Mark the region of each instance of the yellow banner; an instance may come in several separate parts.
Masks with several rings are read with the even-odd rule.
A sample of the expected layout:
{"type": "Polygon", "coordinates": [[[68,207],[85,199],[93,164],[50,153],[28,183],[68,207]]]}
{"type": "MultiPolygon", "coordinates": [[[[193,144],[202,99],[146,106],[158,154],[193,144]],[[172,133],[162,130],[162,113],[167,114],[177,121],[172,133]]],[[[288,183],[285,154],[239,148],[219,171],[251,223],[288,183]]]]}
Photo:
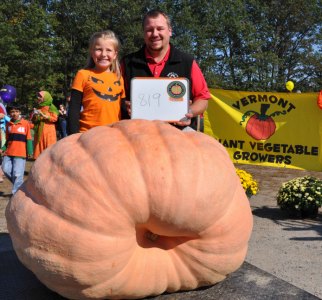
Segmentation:
{"type": "Polygon", "coordinates": [[[212,98],[209,103],[204,120],[205,133],[217,139],[221,144],[225,146],[231,158],[234,163],[263,165],[277,167],[282,167],[318,171],[322,171],[322,160],[321,156],[322,138],[322,111],[317,105],[318,93],[282,93],[260,92],[248,92],[221,90],[211,90],[212,98]]]}

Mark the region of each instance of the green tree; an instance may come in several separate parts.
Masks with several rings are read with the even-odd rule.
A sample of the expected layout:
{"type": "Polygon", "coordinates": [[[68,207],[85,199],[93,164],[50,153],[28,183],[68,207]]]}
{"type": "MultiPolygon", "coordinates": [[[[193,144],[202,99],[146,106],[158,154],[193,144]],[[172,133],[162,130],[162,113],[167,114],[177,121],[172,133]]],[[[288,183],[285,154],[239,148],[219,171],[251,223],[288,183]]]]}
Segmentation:
{"type": "Polygon", "coordinates": [[[50,87],[54,86],[55,76],[51,69],[53,55],[52,46],[52,39],[50,29],[47,22],[47,18],[45,10],[35,1],[4,1],[0,7],[0,13],[3,18],[0,27],[0,34],[4,37],[1,41],[0,47],[1,49],[1,70],[5,71],[1,78],[2,84],[11,84],[17,88],[17,99],[27,104],[32,107],[32,101],[36,96],[36,90],[42,87],[50,87]]]}
{"type": "Polygon", "coordinates": [[[195,0],[177,0],[177,1],[162,1],[173,19],[173,43],[194,55],[202,69],[210,86],[230,89],[253,90],[268,90],[285,91],[285,81],[294,80],[296,88],[305,91],[319,90],[321,84],[321,51],[317,51],[321,45],[321,39],[319,35],[321,31],[321,1],[311,0],[306,1],[250,0],[245,1],[219,0],[215,1],[195,0]],[[175,5],[170,6],[171,2],[175,5]]]}
{"type": "Polygon", "coordinates": [[[173,28],[172,43],[184,51],[194,55],[205,75],[209,86],[219,88],[245,90],[285,91],[285,81],[294,80],[296,90],[307,91],[317,91],[321,89],[322,68],[321,49],[321,0],[315,0],[224,0],[209,1],[203,0],[144,0],[140,1],[118,0],[35,0],[2,0],[0,4],[0,85],[11,84],[17,88],[19,100],[31,106],[37,90],[45,89],[51,92],[55,99],[64,97],[69,90],[75,73],[84,66],[88,55],[88,40],[94,32],[111,28],[119,37],[122,45],[119,57],[139,49],[143,43],[142,18],[145,12],[153,8],[160,8],[171,16],[173,28]]]}
{"type": "Polygon", "coordinates": [[[321,76],[321,54],[312,45],[321,46],[321,40],[318,36],[318,30],[321,30],[321,6],[320,1],[313,0],[303,1],[266,1],[260,0],[240,1],[220,0],[209,3],[199,0],[193,14],[197,20],[195,30],[191,30],[193,37],[195,32],[196,39],[192,38],[196,47],[196,53],[202,61],[201,65],[205,71],[210,85],[229,89],[260,90],[270,90],[285,91],[285,84],[286,80],[292,80],[296,83],[296,87],[304,91],[318,90],[321,76]]]}
{"type": "Polygon", "coordinates": [[[88,42],[91,36],[95,32],[108,29],[113,30],[118,36],[122,44],[120,56],[124,53],[132,52],[142,43],[141,24],[141,16],[145,3],[137,3],[121,0],[118,1],[114,0],[107,1],[103,0],[90,1],[86,0],[80,0],[76,2],[72,0],[52,0],[49,8],[51,17],[50,21],[55,34],[54,47],[56,55],[57,64],[55,68],[55,72],[60,73],[61,83],[61,89],[64,94],[69,90],[76,72],[85,65],[88,55],[88,42]]]}

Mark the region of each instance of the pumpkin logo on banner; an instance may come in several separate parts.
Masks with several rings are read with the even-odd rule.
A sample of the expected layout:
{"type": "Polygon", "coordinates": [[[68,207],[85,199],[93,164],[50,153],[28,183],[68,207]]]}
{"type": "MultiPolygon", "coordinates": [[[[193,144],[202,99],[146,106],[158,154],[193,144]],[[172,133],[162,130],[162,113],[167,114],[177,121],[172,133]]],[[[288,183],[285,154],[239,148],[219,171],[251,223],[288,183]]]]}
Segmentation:
{"type": "Polygon", "coordinates": [[[281,114],[285,115],[287,111],[277,111],[269,115],[266,114],[271,104],[261,104],[260,113],[253,111],[248,111],[242,115],[242,120],[239,125],[245,122],[247,117],[251,116],[247,121],[245,127],[247,134],[256,140],[266,140],[274,134],[276,129],[276,125],[273,117],[277,116],[281,114]]]}
{"type": "Polygon", "coordinates": [[[121,83],[119,80],[114,82],[112,86],[107,86],[105,85],[103,80],[90,76],[90,80],[95,84],[97,84],[97,88],[92,88],[93,91],[97,97],[105,101],[107,100],[108,101],[112,102],[118,100],[121,94],[120,89],[121,83]]]}

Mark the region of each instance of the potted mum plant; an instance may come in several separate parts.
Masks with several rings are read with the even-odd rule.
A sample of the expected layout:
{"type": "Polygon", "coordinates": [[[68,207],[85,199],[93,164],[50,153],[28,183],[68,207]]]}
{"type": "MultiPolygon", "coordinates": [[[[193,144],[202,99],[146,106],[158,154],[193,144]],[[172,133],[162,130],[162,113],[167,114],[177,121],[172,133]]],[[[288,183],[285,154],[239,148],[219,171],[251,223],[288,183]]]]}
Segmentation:
{"type": "Polygon", "coordinates": [[[322,206],[322,180],[311,176],[306,176],[302,177],[299,177],[283,183],[278,192],[277,199],[277,203],[282,210],[286,210],[291,216],[305,218],[311,217],[312,218],[316,217],[318,213],[318,209],[322,206]]]}
{"type": "Polygon", "coordinates": [[[240,179],[242,185],[248,198],[251,198],[252,195],[256,195],[257,194],[259,190],[257,181],[253,178],[251,174],[244,170],[236,168],[236,172],[240,179]]]}

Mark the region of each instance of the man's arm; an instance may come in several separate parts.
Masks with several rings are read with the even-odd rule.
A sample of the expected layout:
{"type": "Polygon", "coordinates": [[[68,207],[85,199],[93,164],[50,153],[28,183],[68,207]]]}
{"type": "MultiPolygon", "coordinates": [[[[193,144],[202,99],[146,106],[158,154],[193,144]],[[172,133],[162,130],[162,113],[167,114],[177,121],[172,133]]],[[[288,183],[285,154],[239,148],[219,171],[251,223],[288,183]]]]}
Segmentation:
{"type": "Polygon", "coordinates": [[[197,61],[193,61],[191,72],[191,100],[189,108],[189,112],[184,116],[186,117],[182,119],[174,124],[181,126],[189,126],[191,123],[191,118],[196,117],[204,113],[208,106],[208,99],[210,99],[210,95],[206,81],[201,70],[196,62],[197,61]]]}
{"type": "Polygon", "coordinates": [[[195,117],[204,113],[208,106],[208,99],[197,99],[190,105],[190,109],[192,114],[192,117],[195,117]]]}
{"type": "Polygon", "coordinates": [[[191,124],[191,120],[192,118],[202,114],[207,108],[208,104],[208,100],[202,99],[198,99],[189,106],[189,110],[187,114],[185,114],[185,117],[181,119],[181,120],[174,123],[175,125],[182,126],[188,126],[191,124]]]}

